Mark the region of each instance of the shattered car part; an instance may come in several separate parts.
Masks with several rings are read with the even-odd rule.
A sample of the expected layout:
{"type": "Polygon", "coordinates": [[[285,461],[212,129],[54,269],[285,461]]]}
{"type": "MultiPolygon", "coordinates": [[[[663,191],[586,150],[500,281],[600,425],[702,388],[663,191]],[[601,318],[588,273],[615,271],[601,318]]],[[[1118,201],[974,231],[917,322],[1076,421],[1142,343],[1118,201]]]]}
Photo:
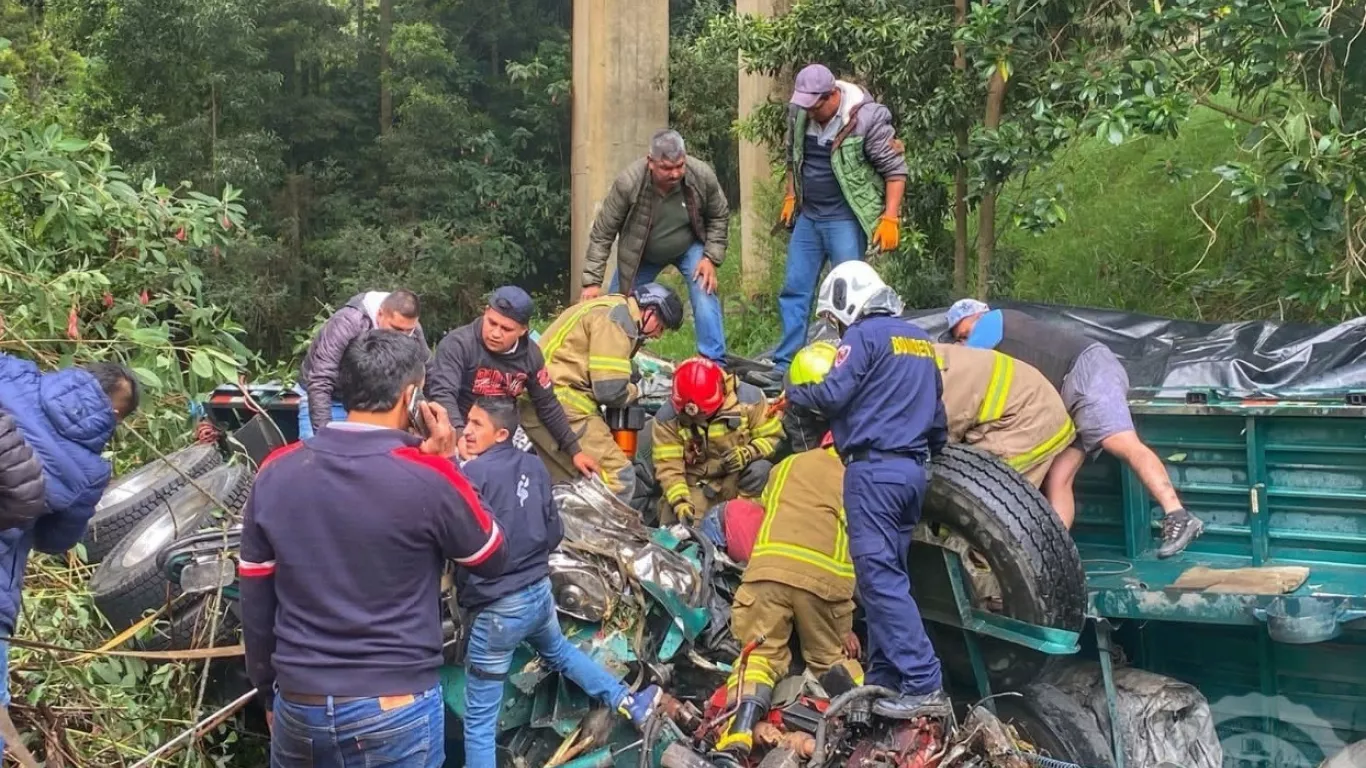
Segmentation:
{"type": "Polygon", "coordinates": [[[552,591],[557,606],[562,613],[581,620],[595,623],[610,619],[622,588],[620,575],[601,566],[596,560],[584,557],[576,553],[559,550],[550,555],[549,563],[552,591]]]}

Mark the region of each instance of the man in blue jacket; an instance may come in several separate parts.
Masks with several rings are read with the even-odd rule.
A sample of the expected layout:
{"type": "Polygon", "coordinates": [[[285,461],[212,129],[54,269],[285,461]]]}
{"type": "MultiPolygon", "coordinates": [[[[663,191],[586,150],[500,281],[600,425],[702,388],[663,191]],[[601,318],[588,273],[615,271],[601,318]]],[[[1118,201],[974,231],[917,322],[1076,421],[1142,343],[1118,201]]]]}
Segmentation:
{"type": "Polygon", "coordinates": [[[924,714],[946,714],[949,702],[942,690],[940,665],[912,595],[906,559],[927,489],[926,463],[943,449],[948,437],[941,378],[929,335],[899,318],[902,301],[865,262],[848,262],[834,267],[821,287],[817,311],[844,331],[832,368],[821,381],[787,387],[790,403],[818,411],[829,419],[837,451],[847,467],[843,484],[850,553],[855,570],[857,595],[866,613],[869,643],[865,682],[898,691],[900,698],[877,701],[873,710],[884,717],[906,719],[924,714]]]}
{"type": "MultiPolygon", "coordinates": [[[[119,423],[139,406],[139,387],[135,376],[123,366],[105,362],[43,374],[33,362],[0,353],[0,407],[12,417],[25,441],[42,465],[47,510],[29,526],[0,531],[0,573],[10,575],[0,592],[0,634],[12,636],[20,609],[22,584],[30,549],[49,554],[60,554],[79,543],[111,476],[111,466],[101,455],[119,423]]],[[[0,705],[8,707],[7,643],[0,643],[0,705]]]]}
{"type": "Polygon", "coordinates": [[[494,768],[498,713],[514,651],[524,641],[530,644],[550,667],[581,687],[587,694],[623,713],[639,727],[648,719],[662,691],[653,684],[632,695],[628,688],[567,640],[560,627],[549,579],[549,556],[562,540],[563,526],[551,492],[550,476],[540,458],[516,448],[510,440],[518,425],[518,407],[510,398],[480,398],[469,410],[464,432],[465,452],[473,457],[461,469],[477,488],[484,506],[506,532],[507,564],[501,575],[489,577],[457,571],[456,594],[462,610],[473,617],[466,659],[466,709],[464,723],[466,768],[494,768]]]}

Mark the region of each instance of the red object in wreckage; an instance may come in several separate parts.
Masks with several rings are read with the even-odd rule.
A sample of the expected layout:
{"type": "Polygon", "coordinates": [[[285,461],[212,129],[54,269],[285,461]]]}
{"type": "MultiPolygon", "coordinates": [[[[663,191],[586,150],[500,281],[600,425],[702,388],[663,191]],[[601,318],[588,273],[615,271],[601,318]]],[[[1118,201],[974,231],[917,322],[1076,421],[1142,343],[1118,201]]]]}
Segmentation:
{"type": "Polygon", "coordinates": [[[66,333],[69,339],[74,340],[80,339],[79,326],[79,318],[76,305],[73,304],[69,312],[67,323],[66,333]]]}

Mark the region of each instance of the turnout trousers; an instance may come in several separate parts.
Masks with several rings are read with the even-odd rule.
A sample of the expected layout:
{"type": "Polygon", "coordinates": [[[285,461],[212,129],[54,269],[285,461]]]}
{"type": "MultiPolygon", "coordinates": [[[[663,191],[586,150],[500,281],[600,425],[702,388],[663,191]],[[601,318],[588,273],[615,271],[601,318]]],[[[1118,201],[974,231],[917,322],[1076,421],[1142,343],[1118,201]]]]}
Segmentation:
{"type": "Polygon", "coordinates": [[[865,609],[868,641],[865,682],[912,695],[929,693],[942,688],[940,664],[925,630],[921,615],[912,595],[907,561],[914,527],[919,521],[928,479],[921,463],[909,457],[880,456],[849,463],[843,481],[850,555],[854,566],[858,599],[865,609]]]}

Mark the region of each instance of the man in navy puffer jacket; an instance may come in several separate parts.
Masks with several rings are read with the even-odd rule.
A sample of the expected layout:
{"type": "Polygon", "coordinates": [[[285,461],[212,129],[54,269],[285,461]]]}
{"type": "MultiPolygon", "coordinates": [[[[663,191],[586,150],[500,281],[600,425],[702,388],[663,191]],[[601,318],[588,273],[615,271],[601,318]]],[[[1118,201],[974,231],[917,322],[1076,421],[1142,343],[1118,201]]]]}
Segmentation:
{"type": "MultiPolygon", "coordinates": [[[[26,442],[41,463],[45,486],[47,510],[31,526],[0,531],[0,636],[12,636],[19,611],[24,573],[30,548],[49,554],[62,554],[80,541],[111,476],[111,466],[100,456],[119,422],[137,408],[139,396],[138,382],[129,370],[114,363],[100,363],[43,374],[33,362],[0,353],[0,408],[12,416],[26,442]]],[[[7,643],[0,644],[0,705],[8,706],[7,643]]]]}

